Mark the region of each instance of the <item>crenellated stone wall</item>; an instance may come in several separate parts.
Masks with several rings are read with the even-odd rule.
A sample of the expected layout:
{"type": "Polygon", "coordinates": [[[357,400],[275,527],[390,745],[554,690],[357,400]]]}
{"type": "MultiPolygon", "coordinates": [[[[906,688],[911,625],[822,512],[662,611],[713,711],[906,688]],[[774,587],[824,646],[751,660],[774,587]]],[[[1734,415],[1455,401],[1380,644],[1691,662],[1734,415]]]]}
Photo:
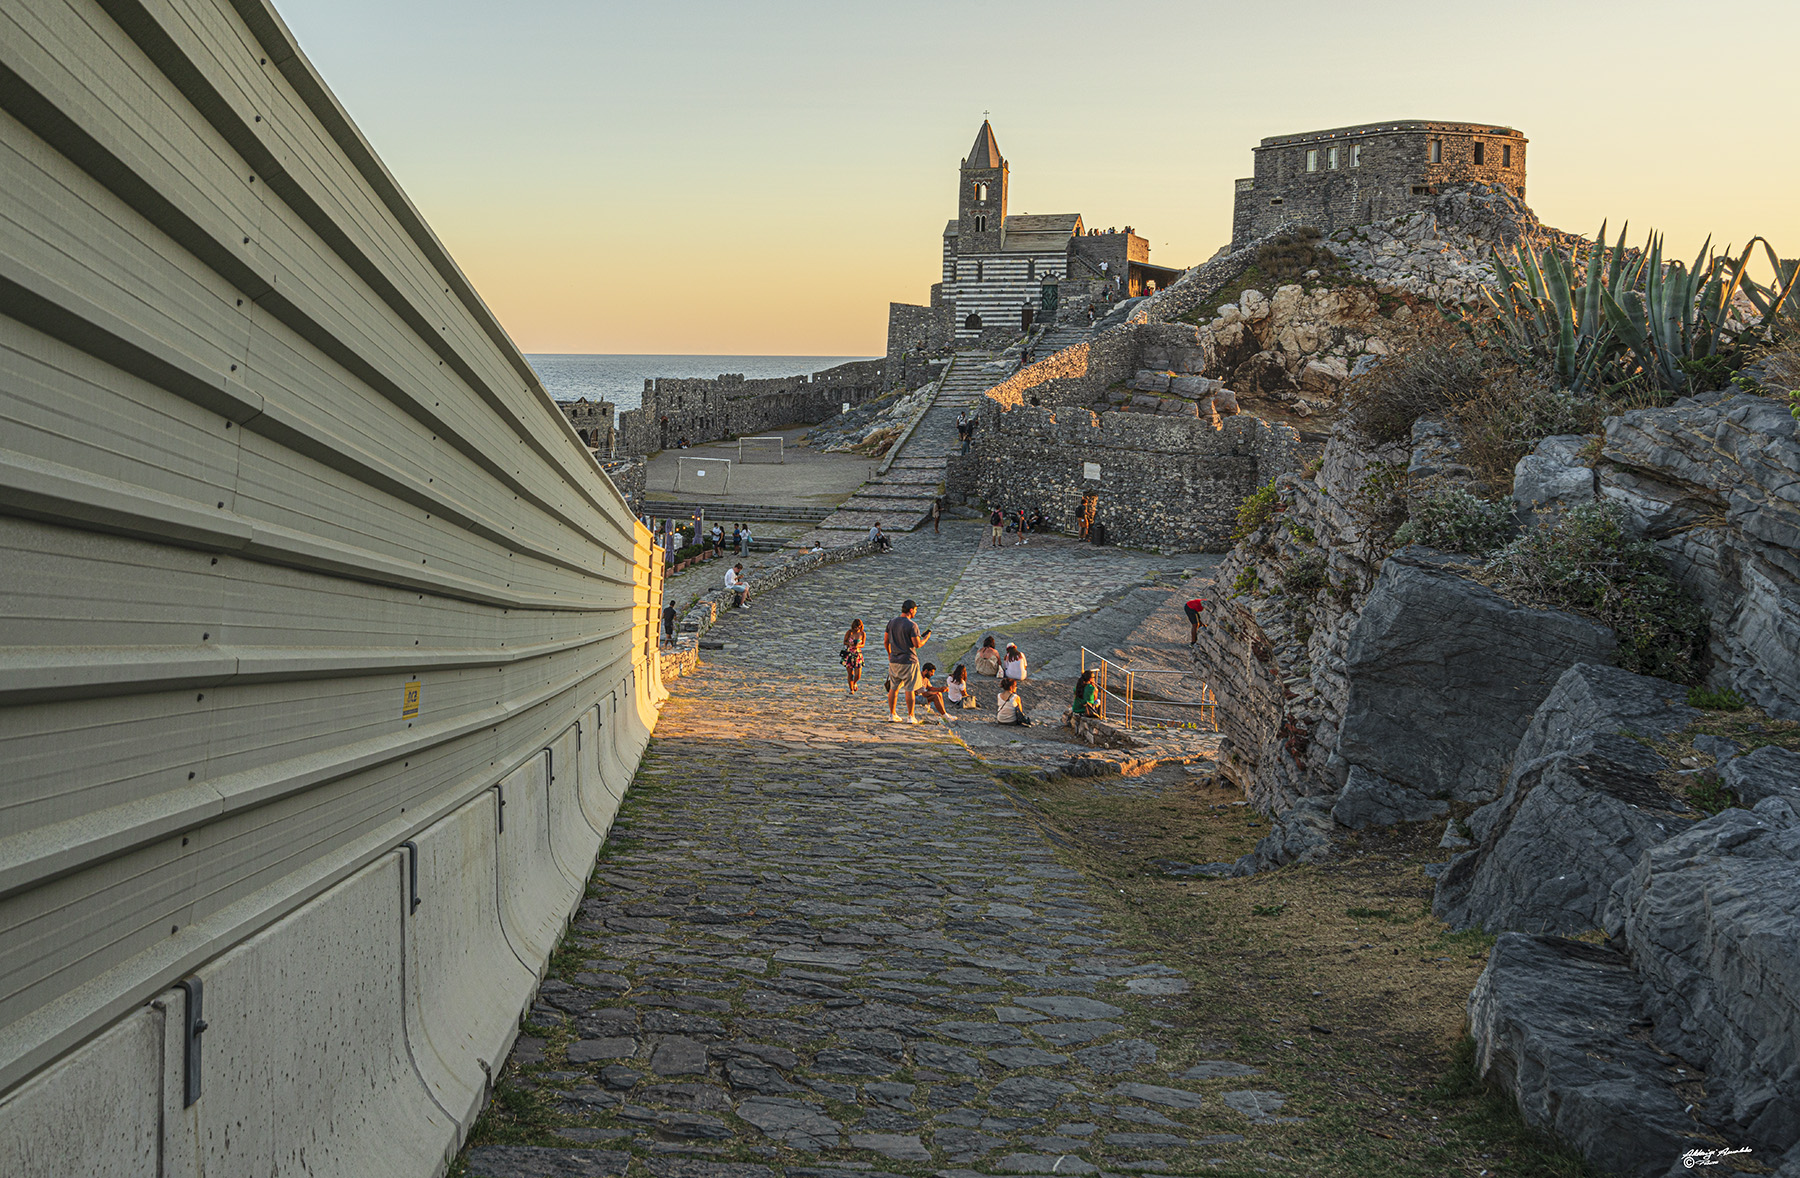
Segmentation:
{"type": "Polygon", "coordinates": [[[854,406],[880,395],[887,389],[885,360],[854,361],[807,376],[747,380],[740,374],[725,374],[713,379],[665,378],[647,380],[640,408],[619,415],[618,452],[641,456],[678,445],[683,438],[692,444],[763,432],[795,424],[821,422],[841,411],[844,402],[854,406]]]}

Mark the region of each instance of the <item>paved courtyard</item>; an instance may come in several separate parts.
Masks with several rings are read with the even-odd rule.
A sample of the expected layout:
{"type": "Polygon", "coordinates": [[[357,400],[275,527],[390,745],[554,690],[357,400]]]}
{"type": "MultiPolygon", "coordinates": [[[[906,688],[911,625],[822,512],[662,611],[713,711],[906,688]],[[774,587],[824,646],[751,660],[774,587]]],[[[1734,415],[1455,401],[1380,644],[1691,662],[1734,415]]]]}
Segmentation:
{"type": "Polygon", "coordinates": [[[556,1113],[536,1144],[484,1145],[467,1154],[468,1174],[489,1177],[644,1174],[674,1178],[847,1178],[874,1170],[921,1174],[1187,1174],[1220,1164],[1267,1166],[1258,1130],[1283,1116],[1283,1098],[1221,1045],[1192,1041],[1165,1019],[1189,988],[1176,967],[1123,950],[1103,922],[1088,879],[1065,863],[1022,799],[941,726],[890,725],[880,696],[880,632],[903,596],[915,596],[930,627],[966,573],[976,529],[963,525],[906,537],[892,554],[838,564],[775,591],[715,629],[730,645],[677,683],[552,979],[546,982],[508,1073],[551,1098],[556,1113]],[[864,692],[847,699],[836,654],[847,620],[860,615],[872,632],[864,692]]]}

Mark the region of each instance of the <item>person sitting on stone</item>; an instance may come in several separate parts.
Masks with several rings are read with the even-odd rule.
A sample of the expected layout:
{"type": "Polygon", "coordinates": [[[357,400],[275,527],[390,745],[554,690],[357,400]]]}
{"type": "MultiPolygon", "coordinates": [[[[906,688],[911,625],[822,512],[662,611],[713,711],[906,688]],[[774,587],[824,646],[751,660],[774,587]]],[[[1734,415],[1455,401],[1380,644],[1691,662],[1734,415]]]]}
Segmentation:
{"type": "Polygon", "coordinates": [[[1074,689],[1072,710],[1075,715],[1098,719],[1101,714],[1098,688],[1094,670],[1089,669],[1082,672],[1074,689]]]}
{"type": "Polygon", "coordinates": [[[998,678],[1001,672],[1001,654],[992,635],[988,635],[984,639],[975,659],[975,674],[998,678]]]}
{"type": "Polygon", "coordinates": [[[1031,722],[1025,711],[1018,693],[1018,683],[1009,677],[1001,681],[999,696],[997,702],[997,724],[1028,726],[1031,722]]]}
{"type": "Polygon", "coordinates": [[[1008,643],[1000,672],[1003,677],[1022,682],[1027,678],[1027,659],[1015,644],[1008,643]]]}
{"type": "Polygon", "coordinates": [[[945,698],[948,703],[964,708],[975,708],[979,706],[973,690],[968,681],[968,671],[966,665],[959,663],[953,670],[947,680],[945,698]]]}
{"type": "Polygon", "coordinates": [[[949,716],[945,704],[946,688],[935,685],[934,678],[936,671],[936,664],[927,662],[920,670],[920,685],[917,691],[919,700],[938,712],[947,723],[953,722],[953,718],[949,716]]]}
{"type": "Polygon", "coordinates": [[[747,609],[748,586],[743,571],[743,566],[741,562],[736,564],[725,573],[724,586],[734,594],[734,606],[739,609],[747,609]]]}

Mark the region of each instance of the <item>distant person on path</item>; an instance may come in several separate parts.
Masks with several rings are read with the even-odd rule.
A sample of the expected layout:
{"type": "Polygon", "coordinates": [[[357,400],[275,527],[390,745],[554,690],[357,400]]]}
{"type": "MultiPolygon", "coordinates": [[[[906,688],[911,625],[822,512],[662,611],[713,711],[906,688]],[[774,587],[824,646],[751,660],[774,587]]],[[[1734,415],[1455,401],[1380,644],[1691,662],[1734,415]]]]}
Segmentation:
{"type": "Polygon", "coordinates": [[[1002,660],[994,637],[990,635],[985,637],[975,659],[975,674],[995,678],[1000,677],[1002,660]]]}
{"type": "Polygon", "coordinates": [[[997,548],[1002,547],[1005,518],[1001,510],[997,507],[992,510],[989,521],[991,530],[990,542],[992,547],[997,548]]]}
{"type": "Polygon", "coordinates": [[[902,603],[900,615],[889,623],[884,634],[884,647],[888,656],[887,688],[891,722],[901,722],[896,705],[897,697],[903,692],[909,709],[905,722],[916,724],[920,722],[914,714],[915,694],[919,686],[919,675],[917,651],[929,639],[930,631],[920,632],[913,619],[917,608],[914,600],[908,599],[902,603]]]}
{"type": "Polygon", "coordinates": [[[1017,681],[1024,681],[1027,677],[1027,661],[1026,657],[1015,644],[1008,643],[1002,665],[1002,676],[1017,681]]]}
{"type": "Polygon", "coordinates": [[[1204,599],[1196,598],[1185,602],[1184,610],[1190,623],[1190,646],[1196,645],[1198,632],[1203,625],[1202,614],[1204,607],[1204,599]]]}
{"type": "Polygon", "coordinates": [[[740,524],[734,524],[731,536],[731,546],[734,551],[740,549],[742,529],[740,524]]]}
{"type": "Polygon", "coordinates": [[[712,541],[713,553],[715,557],[723,554],[723,532],[722,525],[715,522],[712,528],[712,541]]]}
{"type": "Polygon", "coordinates": [[[747,609],[748,586],[743,573],[743,566],[741,562],[736,564],[726,572],[724,582],[726,588],[732,591],[735,597],[735,607],[739,609],[747,609]]]}
{"type": "Polygon", "coordinates": [[[940,500],[934,500],[931,510],[931,519],[933,527],[933,535],[939,534],[939,530],[942,511],[942,505],[940,500]]]}
{"type": "Polygon", "coordinates": [[[666,640],[672,646],[674,642],[678,616],[672,597],[666,603],[661,615],[663,629],[666,640]]]}
{"type": "Polygon", "coordinates": [[[1028,524],[1025,511],[1020,507],[1014,514],[1014,522],[1017,529],[1017,538],[1015,546],[1028,544],[1027,534],[1028,524]]]}
{"type": "Polygon", "coordinates": [[[1004,725],[1010,724],[1028,727],[1031,722],[1026,714],[1018,694],[1016,681],[1008,678],[1002,680],[997,705],[997,723],[1004,725]]]}
{"type": "Polygon", "coordinates": [[[868,536],[868,541],[875,546],[877,552],[888,552],[892,546],[892,540],[883,533],[879,521],[871,527],[868,536]]]}
{"type": "Polygon", "coordinates": [[[1096,683],[1094,670],[1090,669],[1082,672],[1074,689],[1072,709],[1075,715],[1093,718],[1099,718],[1101,714],[1098,688],[1096,683]]]}
{"type": "Polygon", "coordinates": [[[929,706],[937,711],[947,724],[953,722],[954,718],[950,716],[945,706],[946,688],[933,685],[933,681],[937,667],[932,663],[926,663],[921,670],[921,685],[917,693],[929,706]]]}
{"type": "Polygon", "coordinates": [[[947,681],[946,690],[946,700],[962,708],[974,708],[979,706],[973,691],[968,682],[968,671],[966,665],[959,663],[952,671],[947,681]]]}
{"type": "Polygon", "coordinates": [[[749,547],[753,540],[753,536],[749,526],[746,523],[742,528],[740,539],[738,556],[747,556],[749,552],[749,547]]]}
{"type": "Polygon", "coordinates": [[[854,695],[860,682],[864,658],[864,648],[866,644],[866,633],[862,619],[858,618],[853,620],[845,635],[840,658],[847,672],[848,694],[854,695]]]}

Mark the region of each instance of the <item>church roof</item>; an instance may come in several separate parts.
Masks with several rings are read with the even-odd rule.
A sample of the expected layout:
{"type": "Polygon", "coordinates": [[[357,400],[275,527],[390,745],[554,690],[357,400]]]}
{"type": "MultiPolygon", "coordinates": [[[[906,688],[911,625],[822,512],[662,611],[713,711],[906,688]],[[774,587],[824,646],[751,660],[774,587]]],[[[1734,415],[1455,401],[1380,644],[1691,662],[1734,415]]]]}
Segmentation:
{"type": "Polygon", "coordinates": [[[985,169],[1005,167],[1005,162],[998,149],[997,142],[989,122],[985,118],[975,141],[974,145],[965,162],[964,167],[985,169]]]}
{"type": "Polygon", "coordinates": [[[1006,217],[1004,231],[1004,250],[1030,252],[1064,249],[1080,225],[1082,216],[1078,213],[1061,213],[1057,214],[1014,214],[1006,217]]]}

